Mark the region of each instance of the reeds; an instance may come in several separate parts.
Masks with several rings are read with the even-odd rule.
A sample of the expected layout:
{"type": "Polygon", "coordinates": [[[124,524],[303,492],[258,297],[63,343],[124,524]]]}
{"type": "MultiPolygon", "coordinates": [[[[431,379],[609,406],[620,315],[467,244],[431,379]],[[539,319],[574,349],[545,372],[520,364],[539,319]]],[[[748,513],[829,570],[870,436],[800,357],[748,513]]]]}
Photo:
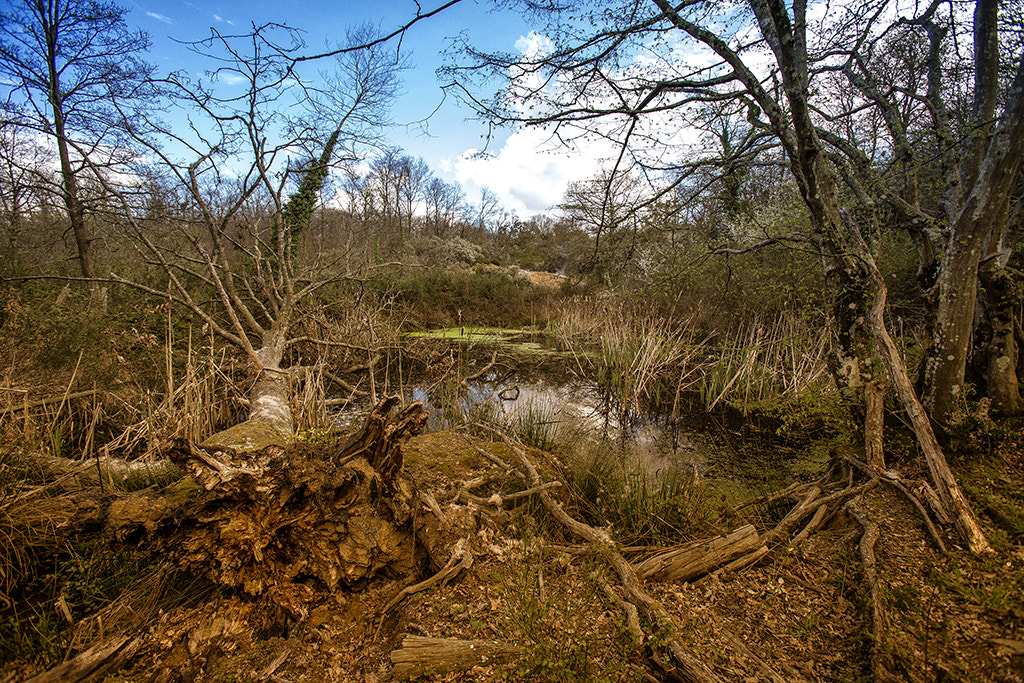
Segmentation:
{"type": "Polygon", "coordinates": [[[710,411],[727,404],[746,411],[766,402],[790,400],[812,391],[828,393],[833,391],[825,360],[832,340],[792,314],[768,320],[757,314],[730,335],[712,335],[692,327],[691,319],[669,320],[648,311],[637,310],[621,302],[607,301],[575,300],[565,306],[551,328],[562,346],[574,352],[579,371],[593,377],[616,398],[623,412],[653,410],[671,406],[674,415],[684,406],[710,411]]]}

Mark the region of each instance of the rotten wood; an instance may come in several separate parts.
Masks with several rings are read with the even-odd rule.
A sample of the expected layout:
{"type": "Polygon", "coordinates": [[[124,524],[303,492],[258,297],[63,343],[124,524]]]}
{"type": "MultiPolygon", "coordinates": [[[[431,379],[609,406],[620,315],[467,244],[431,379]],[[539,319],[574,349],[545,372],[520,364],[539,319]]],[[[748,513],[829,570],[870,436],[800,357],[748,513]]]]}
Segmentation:
{"type": "Polygon", "coordinates": [[[703,540],[664,552],[634,565],[637,576],[642,580],[650,580],[666,582],[683,582],[693,580],[756,550],[763,545],[754,525],[746,525],[726,535],[703,540]]]}
{"type": "Polygon", "coordinates": [[[508,661],[518,654],[518,649],[512,644],[496,641],[448,639],[406,635],[400,648],[393,651],[390,656],[394,668],[392,674],[394,680],[403,681],[413,679],[428,673],[445,674],[468,670],[476,666],[484,666],[500,664],[508,661]]]}
{"type": "Polygon", "coordinates": [[[340,447],[332,458],[335,466],[340,466],[359,456],[365,457],[369,464],[380,473],[385,482],[390,483],[396,473],[400,471],[404,465],[401,446],[409,437],[420,434],[427,421],[427,412],[422,402],[413,402],[401,411],[393,421],[389,416],[391,410],[401,402],[401,396],[391,395],[379,400],[367,417],[362,428],[340,447]]]}

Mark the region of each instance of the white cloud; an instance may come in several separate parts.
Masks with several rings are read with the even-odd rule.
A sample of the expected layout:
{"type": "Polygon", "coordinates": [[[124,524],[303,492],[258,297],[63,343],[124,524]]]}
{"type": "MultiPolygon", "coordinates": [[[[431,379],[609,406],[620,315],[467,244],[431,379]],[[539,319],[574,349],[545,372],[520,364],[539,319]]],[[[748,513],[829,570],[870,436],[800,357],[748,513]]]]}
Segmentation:
{"type": "Polygon", "coordinates": [[[242,76],[232,72],[222,71],[216,73],[215,80],[220,83],[230,86],[240,85],[241,84],[246,83],[246,79],[242,76]]]}
{"type": "Polygon", "coordinates": [[[537,128],[523,128],[511,134],[497,154],[483,155],[476,150],[469,150],[446,163],[471,200],[475,202],[484,186],[499,196],[506,208],[514,210],[520,217],[526,218],[549,210],[560,202],[569,183],[591,177],[615,151],[609,142],[596,139],[574,150],[559,147],[546,132],[537,128]]]}
{"type": "Polygon", "coordinates": [[[152,12],[147,11],[146,16],[167,24],[172,24],[174,23],[172,19],[164,15],[152,12]]]}
{"type": "Polygon", "coordinates": [[[215,22],[221,23],[225,23],[232,26],[234,25],[234,22],[223,18],[217,14],[213,14],[213,18],[215,22]]]}
{"type": "Polygon", "coordinates": [[[530,60],[541,58],[552,52],[553,44],[549,38],[535,31],[531,31],[527,36],[522,36],[515,42],[514,46],[520,53],[522,57],[530,60]]]}

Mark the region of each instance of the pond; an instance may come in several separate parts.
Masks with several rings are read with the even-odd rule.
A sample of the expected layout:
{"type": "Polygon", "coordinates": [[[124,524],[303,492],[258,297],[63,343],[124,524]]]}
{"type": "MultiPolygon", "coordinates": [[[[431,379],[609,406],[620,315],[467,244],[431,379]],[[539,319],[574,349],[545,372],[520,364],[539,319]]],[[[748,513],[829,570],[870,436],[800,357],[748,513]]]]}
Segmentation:
{"type": "Polygon", "coordinates": [[[724,406],[714,412],[650,408],[641,412],[628,408],[596,380],[587,359],[561,349],[551,336],[537,330],[486,328],[452,328],[409,336],[414,342],[434,344],[420,371],[410,373],[401,383],[407,401],[423,400],[430,414],[429,431],[465,428],[474,423],[497,424],[517,434],[525,443],[544,449],[573,444],[580,449],[598,443],[614,448],[622,459],[640,464],[655,477],[697,474],[701,479],[733,481],[747,488],[774,487],[821,468],[821,460],[774,438],[775,426],[769,418],[747,415],[724,406]]]}

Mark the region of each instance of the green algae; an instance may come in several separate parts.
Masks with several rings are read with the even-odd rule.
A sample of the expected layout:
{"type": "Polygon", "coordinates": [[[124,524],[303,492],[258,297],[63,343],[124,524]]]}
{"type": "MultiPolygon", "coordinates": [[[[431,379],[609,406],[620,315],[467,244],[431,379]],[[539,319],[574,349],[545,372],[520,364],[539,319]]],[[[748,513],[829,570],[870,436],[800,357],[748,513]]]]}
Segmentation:
{"type": "Polygon", "coordinates": [[[551,334],[533,329],[524,329],[489,327],[454,327],[428,331],[407,333],[409,339],[427,339],[444,340],[464,344],[494,344],[502,347],[513,355],[532,356],[569,356],[571,352],[561,351],[555,348],[551,334]]]}

